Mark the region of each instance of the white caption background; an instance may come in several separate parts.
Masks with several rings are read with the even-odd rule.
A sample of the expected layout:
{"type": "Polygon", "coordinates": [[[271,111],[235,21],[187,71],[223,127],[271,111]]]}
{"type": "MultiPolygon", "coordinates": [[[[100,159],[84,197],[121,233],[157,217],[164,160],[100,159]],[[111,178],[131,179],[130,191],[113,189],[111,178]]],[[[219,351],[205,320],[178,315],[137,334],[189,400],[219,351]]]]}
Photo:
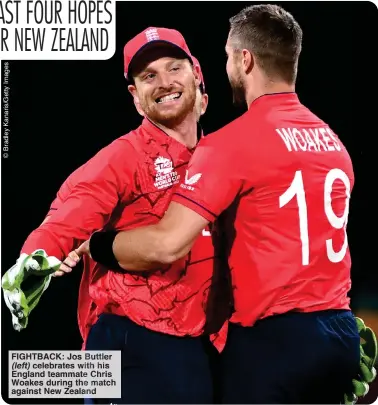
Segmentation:
{"type": "Polygon", "coordinates": [[[8,384],[9,398],[121,398],[121,351],[9,351],[9,380],[8,384]]]}
{"type": "Polygon", "coordinates": [[[107,60],[115,54],[115,0],[0,0],[0,60],[107,60]]]}

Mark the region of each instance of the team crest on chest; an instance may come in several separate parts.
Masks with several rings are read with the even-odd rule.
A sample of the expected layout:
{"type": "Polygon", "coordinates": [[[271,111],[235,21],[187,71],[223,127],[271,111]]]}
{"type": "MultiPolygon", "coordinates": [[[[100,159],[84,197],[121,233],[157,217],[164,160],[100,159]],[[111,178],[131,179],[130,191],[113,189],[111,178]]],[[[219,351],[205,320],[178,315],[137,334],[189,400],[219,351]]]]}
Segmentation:
{"type": "Polygon", "coordinates": [[[158,156],[155,160],[154,164],[156,173],[155,178],[154,186],[158,189],[164,189],[169,187],[179,182],[180,176],[174,169],[173,164],[171,160],[167,158],[158,156]]]}

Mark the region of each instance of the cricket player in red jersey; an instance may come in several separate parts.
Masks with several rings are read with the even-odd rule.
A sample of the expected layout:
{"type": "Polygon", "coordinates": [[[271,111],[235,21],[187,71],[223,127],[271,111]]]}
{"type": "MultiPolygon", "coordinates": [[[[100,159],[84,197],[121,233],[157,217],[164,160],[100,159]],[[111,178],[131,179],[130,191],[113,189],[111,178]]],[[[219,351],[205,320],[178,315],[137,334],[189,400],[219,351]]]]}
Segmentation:
{"type": "MultiPolygon", "coordinates": [[[[95,284],[92,280],[100,267],[90,257],[86,256],[83,259],[83,273],[79,292],[78,309],[78,321],[79,327],[83,340],[83,349],[85,349],[86,339],[90,329],[98,318],[99,311],[96,304],[92,299],[88,292],[95,284]]],[[[67,200],[75,186],[80,182],[80,176],[86,166],[84,164],[71,174],[62,185],[50,207],[50,209],[45,219],[46,222],[54,212],[67,200]]],[[[203,76],[198,59],[192,56],[193,63],[197,66],[200,74],[201,82],[200,86],[197,90],[196,102],[195,103],[196,115],[198,119],[205,113],[208,101],[208,96],[205,90],[203,76]]],[[[63,263],[60,270],[53,275],[56,276],[61,276],[66,273],[68,273],[73,270],[69,266],[77,257],[74,250],[68,254],[67,258],[63,263]]],[[[226,329],[220,334],[217,333],[211,336],[213,343],[221,350],[225,343],[226,329]]],[[[144,116],[144,113],[139,104],[135,104],[139,113],[144,116]]],[[[197,129],[199,136],[202,136],[202,130],[199,124],[197,129]]],[[[209,232],[205,230],[202,236],[210,236],[209,232]]]]}
{"type": "MultiPolygon", "coordinates": [[[[186,168],[197,142],[197,128],[198,108],[196,95],[201,84],[201,74],[197,61],[192,56],[182,35],[174,30],[151,27],[136,36],[124,48],[125,74],[130,81],[129,89],[138,110],[145,118],[139,128],[116,140],[75,172],[64,185],[47,218],[42,225],[29,236],[22,249],[22,253],[30,253],[37,249],[44,249],[48,255],[62,260],[75,248],[95,231],[101,229],[121,231],[157,222],[164,214],[170,202],[175,186],[185,175],[186,168]]],[[[204,228],[190,253],[176,262],[165,266],[157,265],[153,274],[144,275],[121,272],[115,267],[105,267],[86,260],[79,298],[79,318],[80,328],[87,350],[122,350],[122,398],[105,400],[118,403],[212,403],[213,391],[209,360],[202,338],[211,336],[220,351],[225,341],[226,323],[222,330],[224,335],[218,333],[229,315],[224,313],[221,320],[215,319],[220,313],[218,301],[216,309],[209,301],[216,298],[213,266],[214,252],[209,232],[204,228]],[[209,312],[215,308],[217,312],[213,318],[209,312]]],[[[202,97],[202,112],[206,111],[207,97],[206,93],[202,97]]],[[[63,264],[60,272],[68,271],[63,264]]]]}
{"type": "Polygon", "coordinates": [[[346,230],[354,177],[351,159],[340,139],[330,127],[301,103],[295,91],[298,62],[302,44],[302,30],[293,17],[279,6],[259,5],[246,8],[230,20],[231,25],[226,50],[228,55],[227,70],[235,100],[247,103],[248,111],[225,127],[202,139],[163,219],[158,224],[112,235],[97,232],[79,249],[79,253],[88,252],[100,263],[116,261],[124,270],[144,270],[162,263],[167,265],[185,256],[204,227],[213,222],[218,235],[223,238],[224,248],[232,278],[234,300],[228,338],[222,357],[223,403],[342,403],[344,393],[351,390],[351,379],[359,372],[360,340],[354,317],[350,310],[348,294],[351,286],[350,272],[351,261],[346,230]]]}

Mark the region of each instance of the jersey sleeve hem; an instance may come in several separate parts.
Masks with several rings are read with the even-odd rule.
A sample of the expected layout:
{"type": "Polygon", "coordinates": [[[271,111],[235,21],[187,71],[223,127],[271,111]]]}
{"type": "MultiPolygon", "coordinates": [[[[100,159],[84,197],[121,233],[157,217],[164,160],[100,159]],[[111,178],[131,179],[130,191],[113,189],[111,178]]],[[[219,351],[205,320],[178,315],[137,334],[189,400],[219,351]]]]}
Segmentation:
{"type": "Polygon", "coordinates": [[[217,218],[217,215],[200,204],[183,195],[178,193],[174,193],[172,199],[172,201],[174,201],[181,204],[194,211],[209,221],[212,222],[217,218]]]}

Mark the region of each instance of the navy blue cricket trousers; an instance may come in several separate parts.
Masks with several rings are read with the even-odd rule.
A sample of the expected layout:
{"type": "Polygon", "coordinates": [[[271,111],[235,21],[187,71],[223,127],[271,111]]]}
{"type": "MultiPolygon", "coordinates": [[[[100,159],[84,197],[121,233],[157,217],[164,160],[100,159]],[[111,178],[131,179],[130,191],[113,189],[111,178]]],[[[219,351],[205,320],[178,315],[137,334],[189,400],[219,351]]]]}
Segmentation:
{"type": "Polygon", "coordinates": [[[221,357],[222,373],[221,397],[224,404],[338,404],[343,403],[343,395],[351,386],[351,380],[358,374],[360,355],[360,340],[355,320],[351,312],[343,310],[329,310],[310,313],[289,313],[269,317],[259,321],[252,327],[244,327],[234,324],[230,324],[227,344],[221,357]]]}
{"type": "Polygon", "coordinates": [[[86,350],[122,350],[122,398],[88,399],[84,403],[142,404],[187,404],[207,404],[213,402],[213,390],[209,359],[204,346],[202,338],[184,337],[177,337],[152,331],[136,324],[126,317],[110,314],[102,314],[90,330],[86,344],[86,350]]]}

